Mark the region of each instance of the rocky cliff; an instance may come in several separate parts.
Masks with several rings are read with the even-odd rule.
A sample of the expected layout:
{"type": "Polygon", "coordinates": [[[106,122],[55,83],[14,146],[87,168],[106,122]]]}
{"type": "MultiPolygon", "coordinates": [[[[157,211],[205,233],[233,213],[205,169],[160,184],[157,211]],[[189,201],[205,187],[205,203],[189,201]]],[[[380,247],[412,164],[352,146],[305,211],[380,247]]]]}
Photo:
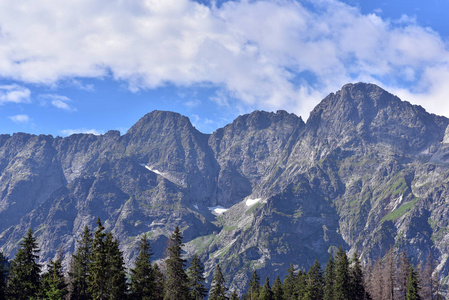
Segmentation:
{"type": "Polygon", "coordinates": [[[284,274],[291,262],[298,268],[308,268],[317,257],[323,264],[336,248],[342,245],[349,251],[358,250],[365,262],[378,258],[392,246],[406,250],[417,262],[427,256],[430,251],[438,260],[442,276],[449,276],[449,222],[448,215],[449,159],[449,119],[428,113],[422,108],[403,101],[375,85],[359,83],[344,85],[341,90],[326,97],[311,113],[306,123],[301,118],[283,111],[272,113],[258,111],[238,117],[234,122],[208,135],[197,131],[187,118],[176,113],[155,111],[144,116],[124,136],[114,130],[100,136],[78,134],[64,138],[20,133],[0,136],[0,249],[10,256],[14,255],[19,241],[29,227],[34,229],[42,249],[41,258],[44,262],[54,257],[60,247],[69,258],[85,225],[93,227],[98,216],[119,239],[127,262],[130,266],[136,256],[138,238],[144,233],[149,233],[156,258],[162,258],[167,238],[178,224],[183,231],[186,255],[200,254],[209,275],[215,264],[220,263],[232,288],[243,289],[252,270],[257,269],[261,277],[284,274]]]}

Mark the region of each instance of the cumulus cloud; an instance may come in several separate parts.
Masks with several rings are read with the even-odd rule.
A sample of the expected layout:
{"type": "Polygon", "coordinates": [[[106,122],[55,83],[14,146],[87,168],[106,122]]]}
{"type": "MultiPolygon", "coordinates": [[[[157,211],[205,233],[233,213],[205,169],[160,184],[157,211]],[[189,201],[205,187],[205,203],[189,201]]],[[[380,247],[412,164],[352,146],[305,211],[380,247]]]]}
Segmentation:
{"type": "Polygon", "coordinates": [[[99,135],[104,134],[104,132],[100,130],[95,129],[79,128],[77,129],[68,129],[60,130],[60,133],[64,136],[68,136],[74,134],[88,134],[99,135]]]}
{"type": "Polygon", "coordinates": [[[16,115],[7,117],[14,122],[17,123],[27,123],[31,121],[30,117],[28,115],[24,114],[20,114],[16,115]]]}
{"type": "MultiPolygon", "coordinates": [[[[449,71],[449,46],[435,31],[418,26],[413,18],[404,15],[398,20],[385,20],[375,14],[364,15],[358,9],[334,0],[308,1],[306,6],[296,1],[228,1],[217,7],[213,4],[209,6],[189,0],[145,0],[125,1],[79,0],[31,2],[24,5],[19,1],[5,0],[0,2],[0,76],[23,82],[53,84],[60,80],[88,77],[107,77],[126,82],[131,90],[153,88],[172,83],[179,86],[188,86],[199,83],[208,83],[220,88],[214,100],[225,105],[229,104],[229,99],[237,99],[243,105],[265,109],[289,109],[303,115],[328,92],[334,91],[345,83],[353,81],[370,81],[401,92],[411,101],[423,101],[443,108],[449,116],[449,107],[440,101],[445,90],[437,87],[441,80],[438,76],[445,76],[449,71]]],[[[68,102],[62,101],[54,103],[62,108],[68,102]]]]}
{"type": "Polygon", "coordinates": [[[11,84],[13,85],[4,85],[0,86],[0,104],[11,103],[26,103],[30,102],[30,97],[31,93],[29,89],[26,88],[16,84],[11,84]]]}
{"type": "Polygon", "coordinates": [[[76,111],[76,109],[70,106],[68,103],[71,102],[71,99],[65,96],[56,94],[42,94],[44,95],[39,95],[39,97],[42,101],[42,104],[46,104],[49,103],[55,107],[63,110],[70,111],[76,111]]]}

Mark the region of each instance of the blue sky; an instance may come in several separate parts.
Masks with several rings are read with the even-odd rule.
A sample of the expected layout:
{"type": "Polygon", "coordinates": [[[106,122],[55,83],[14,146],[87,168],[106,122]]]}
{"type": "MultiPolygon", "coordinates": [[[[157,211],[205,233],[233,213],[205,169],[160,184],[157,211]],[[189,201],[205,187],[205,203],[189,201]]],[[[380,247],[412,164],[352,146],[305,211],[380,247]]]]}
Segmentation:
{"type": "Polygon", "coordinates": [[[449,0],[408,1],[304,0],[229,1],[179,0],[68,0],[28,1],[2,0],[0,7],[0,133],[24,132],[65,136],[75,132],[88,132],[100,134],[112,129],[124,133],[143,115],[153,110],[172,110],[187,116],[200,131],[209,133],[230,122],[240,114],[258,109],[272,111],[283,109],[307,118],[311,109],[330,92],[336,92],[344,83],[361,81],[376,83],[405,100],[422,106],[431,112],[449,117],[449,4],[449,0]]]}

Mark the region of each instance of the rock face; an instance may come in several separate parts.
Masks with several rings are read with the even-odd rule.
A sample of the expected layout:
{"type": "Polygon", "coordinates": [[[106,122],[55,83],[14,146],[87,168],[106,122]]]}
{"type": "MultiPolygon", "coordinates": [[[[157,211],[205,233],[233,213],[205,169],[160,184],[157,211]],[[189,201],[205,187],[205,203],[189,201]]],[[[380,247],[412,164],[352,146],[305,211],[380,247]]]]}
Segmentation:
{"type": "Polygon", "coordinates": [[[18,242],[29,227],[33,228],[40,244],[42,262],[52,259],[61,247],[68,260],[85,225],[95,228],[95,219],[100,216],[106,228],[119,238],[127,262],[130,267],[137,254],[137,243],[142,233],[149,233],[156,260],[162,258],[167,238],[178,224],[183,230],[186,258],[197,252],[205,263],[207,276],[219,262],[232,288],[244,290],[251,273],[256,268],[262,277],[285,273],[290,263],[299,268],[307,269],[318,258],[323,264],[340,244],[348,251],[358,251],[366,263],[382,255],[392,246],[408,252],[417,263],[430,252],[439,260],[442,277],[449,275],[449,218],[449,137],[449,119],[427,113],[423,108],[404,102],[375,85],[359,83],[344,85],[341,90],[326,97],[311,113],[306,123],[301,118],[283,111],[272,113],[258,111],[238,117],[234,122],[208,135],[197,131],[186,117],[170,112],[155,111],[144,116],[124,136],[113,130],[101,136],[78,134],[64,138],[20,133],[0,136],[0,249],[11,257],[16,253],[18,242]],[[221,214],[214,213],[211,209],[217,205],[229,209],[221,214]]]}

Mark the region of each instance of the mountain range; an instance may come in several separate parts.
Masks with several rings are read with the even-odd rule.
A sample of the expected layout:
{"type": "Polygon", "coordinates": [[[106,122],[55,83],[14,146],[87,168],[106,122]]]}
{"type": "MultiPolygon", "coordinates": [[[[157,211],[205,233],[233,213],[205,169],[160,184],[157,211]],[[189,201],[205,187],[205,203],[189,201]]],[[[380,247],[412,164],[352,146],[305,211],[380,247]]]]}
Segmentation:
{"type": "Polygon", "coordinates": [[[357,83],[344,85],[340,91],[330,94],[317,105],[305,123],[300,117],[283,111],[271,112],[257,111],[240,116],[231,123],[209,135],[199,132],[186,117],[174,112],[154,111],[144,116],[123,135],[116,131],[110,131],[103,135],[75,134],[65,138],[21,133],[0,136],[0,250],[12,258],[17,250],[18,243],[30,227],[34,230],[41,249],[40,258],[42,262],[49,261],[61,250],[67,263],[86,224],[94,230],[96,218],[100,217],[105,227],[118,238],[128,266],[132,266],[138,250],[137,245],[143,233],[148,233],[155,260],[162,259],[168,238],[178,224],[182,230],[186,258],[199,253],[209,279],[217,263],[221,266],[229,287],[244,290],[253,270],[257,270],[261,277],[285,274],[290,262],[297,268],[308,269],[317,258],[323,265],[341,244],[348,252],[358,251],[364,263],[370,263],[382,256],[389,249],[405,250],[415,263],[422,261],[431,253],[438,261],[438,268],[442,278],[449,275],[449,119],[426,112],[423,108],[404,101],[373,84],[357,83]]]}

